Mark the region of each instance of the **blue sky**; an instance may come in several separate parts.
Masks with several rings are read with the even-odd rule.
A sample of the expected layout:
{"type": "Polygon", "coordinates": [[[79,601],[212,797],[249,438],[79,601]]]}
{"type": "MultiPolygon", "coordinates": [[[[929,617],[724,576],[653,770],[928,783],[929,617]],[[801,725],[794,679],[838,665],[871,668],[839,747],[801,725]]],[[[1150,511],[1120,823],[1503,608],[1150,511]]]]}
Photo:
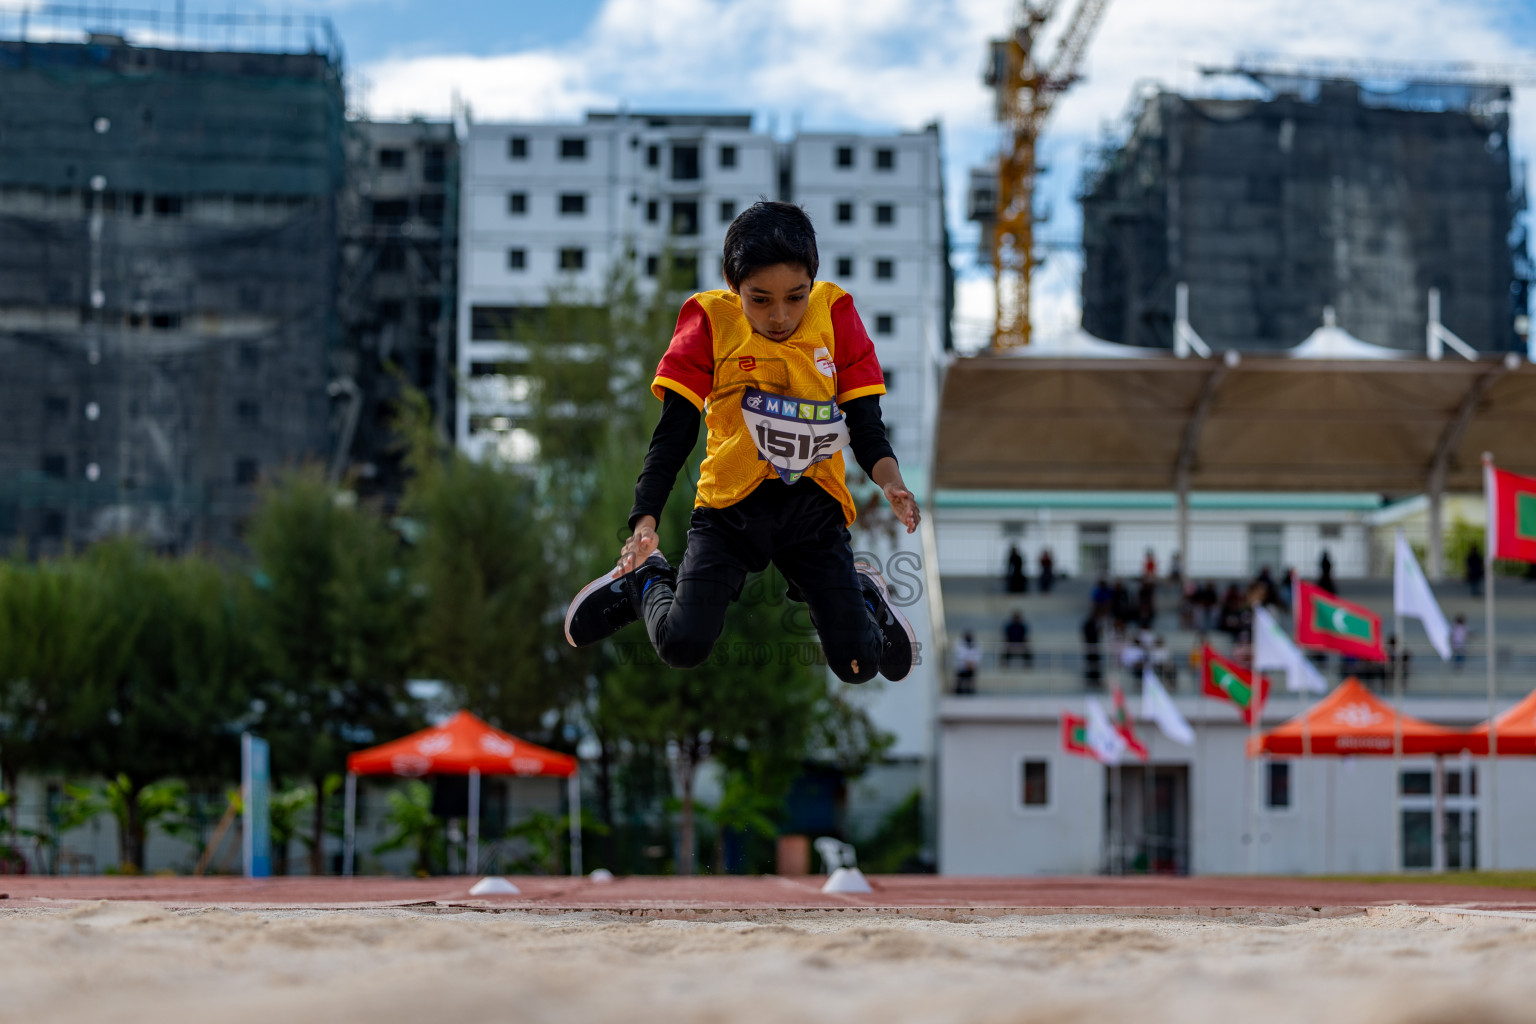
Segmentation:
{"type": "MultiPolygon", "coordinates": [[[[748,110],[782,134],[792,129],[915,129],[938,119],[943,127],[948,201],[962,279],[957,334],[962,342],[984,336],[991,307],[990,280],[974,268],[975,229],[960,219],[967,172],[996,146],[988,94],[979,80],[986,40],[1006,31],[1017,0],[510,0],[273,0],[267,10],[318,13],[333,18],[347,55],[356,102],[372,116],[447,115],[457,94],[478,120],[578,119],[590,108],[748,110]]],[[[1042,146],[1042,162],[1052,168],[1041,184],[1041,205],[1052,213],[1046,237],[1075,238],[1080,228],[1073,198],[1087,148],[1120,123],[1139,84],[1150,81],[1188,92],[1210,89],[1197,65],[1230,61],[1239,54],[1434,62],[1461,61],[1523,65],[1532,84],[1517,89],[1512,141],[1520,158],[1536,149],[1536,0],[1112,0],[1087,52],[1084,81],[1058,104],[1042,146]]],[[[1036,325],[1041,331],[1064,330],[1077,321],[1077,259],[1054,252],[1036,282],[1036,325]]],[[[40,0],[0,0],[0,28],[6,14],[40,0]]],[[[225,0],[188,0],[188,9],[227,10],[225,0]]],[[[137,0],[132,6],[171,6],[170,0],[137,0]]]]}

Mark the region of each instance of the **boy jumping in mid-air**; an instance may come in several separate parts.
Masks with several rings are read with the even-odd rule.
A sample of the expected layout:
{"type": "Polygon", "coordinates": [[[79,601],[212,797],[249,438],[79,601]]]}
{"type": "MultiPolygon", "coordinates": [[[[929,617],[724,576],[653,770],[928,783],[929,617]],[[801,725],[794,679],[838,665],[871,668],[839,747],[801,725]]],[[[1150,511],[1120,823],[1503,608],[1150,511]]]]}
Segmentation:
{"type": "Polygon", "coordinates": [[[883,372],[850,296],[832,283],[815,281],[819,263],[813,226],[799,206],[759,201],[736,218],[725,235],[723,275],[730,289],[697,294],[686,302],[651,387],[664,406],[636,487],[636,498],[617,568],[587,585],[570,604],[564,625],[568,641],[579,648],[599,641],[642,618],[657,653],[672,668],[696,667],[708,657],[747,575],[775,564],[788,581],[790,596],[806,603],[829,666],[845,682],[866,682],[878,672],[895,681],[908,675],[917,651],[911,626],[893,604],[878,571],[853,559],[847,527],[855,520],[855,507],[844,480],[843,447],[847,444],[910,534],[920,523],[919,507],[902,478],[881,418],[878,396],[885,393],[883,372]],[[672,486],[696,441],[702,412],[708,441],[682,564],[675,573],[658,550],[657,522],[672,486]]]}

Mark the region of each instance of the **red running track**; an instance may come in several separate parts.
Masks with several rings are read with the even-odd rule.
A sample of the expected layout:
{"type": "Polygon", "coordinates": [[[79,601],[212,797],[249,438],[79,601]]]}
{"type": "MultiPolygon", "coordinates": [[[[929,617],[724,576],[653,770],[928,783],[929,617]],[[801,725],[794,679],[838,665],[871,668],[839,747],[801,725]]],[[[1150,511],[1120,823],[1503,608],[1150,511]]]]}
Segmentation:
{"type": "Polygon", "coordinates": [[[1300,913],[1400,904],[1536,912],[1536,890],[1499,889],[1428,882],[1378,883],[1262,877],[952,877],[907,875],[871,877],[872,894],[854,895],[820,893],[821,878],[710,876],[692,878],[636,876],[605,883],[560,877],[514,877],[520,895],[471,897],[472,878],[296,877],[255,880],[237,878],[0,876],[1,909],[57,907],[70,900],[144,900],[173,908],[211,907],[348,909],[429,906],[545,912],[600,911],[651,916],[685,916],[820,910],[998,915],[1005,912],[1088,911],[1215,913],[1248,908],[1287,908],[1300,913]]]}

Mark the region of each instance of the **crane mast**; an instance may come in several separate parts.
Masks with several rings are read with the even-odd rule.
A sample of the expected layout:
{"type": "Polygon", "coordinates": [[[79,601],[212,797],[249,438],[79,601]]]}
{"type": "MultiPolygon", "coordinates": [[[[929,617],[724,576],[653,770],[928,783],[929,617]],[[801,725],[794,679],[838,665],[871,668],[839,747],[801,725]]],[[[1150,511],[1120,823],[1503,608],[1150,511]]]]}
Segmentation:
{"type": "Polygon", "coordinates": [[[1019,11],[1010,38],[992,41],[984,82],[994,90],[1002,136],[998,155],[996,189],[990,219],[981,210],[978,219],[991,221],[991,254],[995,280],[996,306],[992,346],[1002,350],[1030,343],[1030,286],[1034,260],[1034,183],[1037,172],[1036,149],[1039,136],[1057,98],[1076,81],[1087,44],[1109,0],[1078,0],[1048,62],[1036,58],[1036,45],[1041,32],[1054,14],[1059,0],[1020,0],[1019,11]]]}

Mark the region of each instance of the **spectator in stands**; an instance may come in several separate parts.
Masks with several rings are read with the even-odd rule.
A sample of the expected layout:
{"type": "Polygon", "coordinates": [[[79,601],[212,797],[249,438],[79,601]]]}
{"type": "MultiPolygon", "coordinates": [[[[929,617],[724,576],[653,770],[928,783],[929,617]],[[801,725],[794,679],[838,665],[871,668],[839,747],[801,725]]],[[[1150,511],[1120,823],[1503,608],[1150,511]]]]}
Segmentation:
{"type": "Polygon", "coordinates": [[[975,693],[975,679],[980,663],[980,651],[971,632],[966,630],[957,646],[955,652],[956,676],[955,694],[966,695],[975,693]]]}
{"type": "Polygon", "coordinates": [[[1156,594],[1157,586],[1154,576],[1145,576],[1138,589],[1136,621],[1142,630],[1150,630],[1155,622],[1156,614],[1156,594]]]}
{"type": "Polygon", "coordinates": [[[1002,664],[1006,667],[1017,657],[1026,668],[1032,667],[1032,654],[1029,643],[1029,628],[1021,610],[1015,610],[1009,620],[1004,625],[1003,630],[1005,646],[1002,656],[1002,664]]]}
{"type": "Polygon", "coordinates": [[[1097,621],[1102,621],[1110,617],[1113,597],[1113,590],[1102,576],[1096,583],[1092,591],[1091,598],[1092,607],[1091,614],[1097,621]]]}
{"type": "Polygon", "coordinates": [[[1246,608],[1242,594],[1235,583],[1229,585],[1222,599],[1218,615],[1217,630],[1226,633],[1234,639],[1243,631],[1245,624],[1246,608]]]}
{"type": "Polygon", "coordinates": [[[1169,575],[1170,580],[1181,584],[1184,582],[1182,564],[1182,552],[1177,550],[1172,553],[1170,562],[1169,575]]]}
{"type": "Polygon", "coordinates": [[[1337,595],[1337,590],[1333,575],[1333,564],[1327,549],[1323,549],[1319,564],[1319,570],[1318,585],[1330,594],[1337,595]]]}
{"type": "MultiPolygon", "coordinates": [[[[1391,634],[1386,645],[1388,660],[1383,670],[1385,677],[1388,681],[1393,681],[1398,670],[1396,663],[1399,657],[1399,641],[1396,634],[1391,634]]],[[[1403,645],[1401,656],[1401,677],[1403,686],[1406,691],[1409,678],[1409,670],[1411,662],[1411,652],[1403,645]]]]}
{"type": "Polygon", "coordinates": [[[1054,569],[1054,560],[1049,548],[1042,548],[1039,558],[1039,574],[1040,589],[1041,593],[1048,593],[1052,590],[1056,576],[1054,569]]]}
{"type": "Polygon", "coordinates": [[[1466,651],[1469,635],[1465,614],[1458,614],[1455,619],[1450,632],[1450,643],[1452,651],[1452,660],[1454,668],[1459,671],[1464,665],[1466,660],[1466,651]]]}
{"type": "Polygon", "coordinates": [[[1479,545],[1473,542],[1468,551],[1465,560],[1466,573],[1465,577],[1472,597],[1482,596],[1485,571],[1485,562],[1483,554],[1479,545]]]}
{"type": "Polygon", "coordinates": [[[1144,580],[1151,580],[1156,578],[1156,559],[1153,549],[1148,548],[1145,555],[1142,575],[1144,580]]]}
{"type": "Polygon", "coordinates": [[[1199,620],[1198,631],[1202,633],[1208,633],[1217,629],[1219,600],[1214,581],[1206,580],[1199,588],[1196,593],[1195,603],[1199,620]]]}
{"type": "Polygon", "coordinates": [[[1179,619],[1179,628],[1186,631],[1192,631],[1197,629],[1196,621],[1198,614],[1197,599],[1198,589],[1193,580],[1182,580],[1179,584],[1180,598],[1178,611],[1179,619]]]}
{"type": "Polygon", "coordinates": [[[1111,616],[1115,636],[1120,637],[1125,634],[1127,626],[1135,617],[1135,613],[1127,586],[1123,581],[1117,580],[1114,585],[1111,600],[1111,616]]]}
{"type": "Polygon", "coordinates": [[[1133,640],[1125,643],[1119,653],[1119,664],[1128,683],[1138,682],[1147,657],[1147,650],[1137,641],[1133,640]]]}
{"type": "Polygon", "coordinates": [[[1007,569],[1005,579],[1005,588],[1008,593],[1026,593],[1028,589],[1028,581],[1024,571],[1024,559],[1017,546],[1011,543],[1007,563],[1007,569]]]}
{"type": "Polygon", "coordinates": [[[1280,605],[1279,590],[1272,576],[1269,566],[1261,566],[1260,572],[1249,587],[1248,601],[1250,605],[1260,603],[1268,607],[1276,607],[1280,605]]]}
{"type": "Polygon", "coordinates": [[[1098,617],[1091,613],[1084,621],[1081,628],[1081,634],[1084,646],[1085,688],[1096,690],[1102,688],[1102,659],[1101,636],[1098,617]]]}

